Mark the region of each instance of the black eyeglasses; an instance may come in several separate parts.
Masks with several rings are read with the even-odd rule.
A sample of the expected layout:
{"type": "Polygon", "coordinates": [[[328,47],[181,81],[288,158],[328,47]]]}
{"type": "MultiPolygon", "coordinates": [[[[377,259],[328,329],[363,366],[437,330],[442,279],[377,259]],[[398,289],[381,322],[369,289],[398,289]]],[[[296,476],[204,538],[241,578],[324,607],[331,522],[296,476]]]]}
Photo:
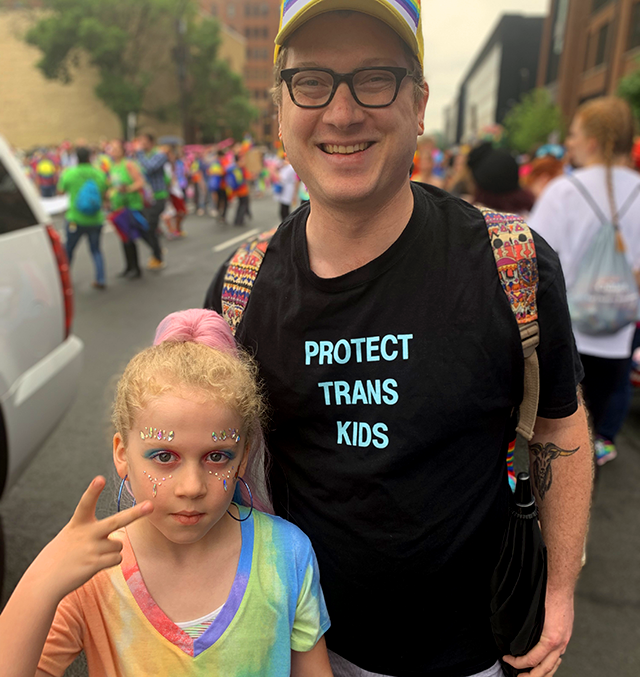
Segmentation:
{"type": "Polygon", "coordinates": [[[390,106],[396,99],[403,80],[409,73],[408,69],[399,67],[377,67],[373,68],[360,68],[348,73],[336,73],[330,69],[318,68],[294,68],[281,70],[280,75],[287,86],[293,103],[302,108],[319,108],[327,106],[332,100],[339,85],[343,82],[347,83],[353,97],[360,106],[371,108],[380,108],[390,106]]]}

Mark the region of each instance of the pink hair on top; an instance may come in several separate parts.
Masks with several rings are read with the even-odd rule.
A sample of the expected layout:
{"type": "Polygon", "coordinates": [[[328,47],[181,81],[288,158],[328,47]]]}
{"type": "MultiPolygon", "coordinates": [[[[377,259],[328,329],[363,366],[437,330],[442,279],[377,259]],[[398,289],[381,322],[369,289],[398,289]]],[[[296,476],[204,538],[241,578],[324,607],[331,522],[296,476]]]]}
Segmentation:
{"type": "Polygon", "coordinates": [[[153,345],[158,345],[166,341],[179,342],[191,342],[202,344],[225,353],[236,356],[238,352],[235,340],[226,321],[215,311],[202,309],[190,309],[172,313],[163,319],[157,327],[153,345]]]}

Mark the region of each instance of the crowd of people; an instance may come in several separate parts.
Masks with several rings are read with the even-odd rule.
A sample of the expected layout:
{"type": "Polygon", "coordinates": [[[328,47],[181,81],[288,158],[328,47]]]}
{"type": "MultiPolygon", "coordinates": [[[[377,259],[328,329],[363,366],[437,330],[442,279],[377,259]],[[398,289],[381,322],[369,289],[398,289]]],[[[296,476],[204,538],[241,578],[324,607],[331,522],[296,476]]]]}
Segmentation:
{"type": "MultiPolygon", "coordinates": [[[[61,675],[80,650],[86,651],[90,674],[215,674],[272,677],[502,677],[552,677],[559,669],[573,631],[575,586],[584,561],[595,462],[588,421],[596,432],[595,460],[601,465],[615,457],[614,439],[622,412],[614,397],[627,397],[636,315],[598,335],[577,328],[571,296],[589,243],[602,231],[630,271],[640,272],[640,176],[632,166],[633,121],[629,105],[614,97],[587,102],[576,113],[564,151],[546,147],[521,163],[491,142],[446,155],[425,139],[414,154],[428,100],[420,4],[401,0],[284,2],[276,44],[274,93],[286,158],[274,178],[283,221],[278,229],[241,246],[214,276],[201,309],[174,313],[160,322],[153,345],[134,356],[120,379],[113,408],[113,461],[120,480],[117,515],[96,521],[95,508],[106,480],[94,478],[69,523],[33,562],[0,616],[0,650],[10,675],[61,675]],[[526,439],[539,522],[546,545],[543,613],[539,628],[524,622],[497,629],[489,604],[514,505],[507,467],[517,431],[526,439]],[[498,633],[527,634],[531,645],[513,655],[498,651],[498,633]]],[[[91,165],[88,149],[76,148],[78,166],[65,170],[58,185],[71,195],[68,242],[75,243],[101,220],[102,198],[110,198],[114,223],[129,250],[125,275],[139,273],[134,232],[152,249],[152,268],[163,264],[157,237],[159,220],[173,218],[172,232],[180,237],[186,187],[191,180],[197,212],[208,207],[224,219],[230,195],[238,198],[237,222],[250,214],[249,191],[238,190],[245,173],[242,155],[215,148],[209,164],[197,156],[179,166],[180,153],[156,147],[153,135],[142,135],[130,150],[114,143],[108,173],[91,165]]],[[[617,285],[605,279],[602,293],[617,285]]]]}
{"type": "Polygon", "coordinates": [[[100,244],[102,227],[107,220],[114,226],[121,239],[125,264],[120,276],[133,279],[142,276],[136,242],[141,239],[151,251],[147,269],[156,271],[165,267],[163,239],[169,241],[186,237],[183,222],[188,213],[210,217],[225,225],[229,209],[237,204],[232,224],[241,228],[251,217],[251,196],[272,193],[280,208],[280,217],[285,218],[295,200],[302,202],[306,199],[303,186],[282,152],[267,152],[254,146],[249,137],[240,143],[226,142],[205,146],[187,146],[157,142],[154,132],[148,131],[131,142],[101,140],[95,148],[82,139],[72,146],[67,140],[58,147],[40,148],[21,156],[24,171],[37,187],[43,198],[51,198],[59,194],[68,194],[69,206],[66,212],[66,230],[67,254],[70,261],[81,237],[86,234],[95,266],[94,288],[106,290],[105,268],[100,244]],[[92,192],[94,200],[87,200],[87,192],[92,192]]]}

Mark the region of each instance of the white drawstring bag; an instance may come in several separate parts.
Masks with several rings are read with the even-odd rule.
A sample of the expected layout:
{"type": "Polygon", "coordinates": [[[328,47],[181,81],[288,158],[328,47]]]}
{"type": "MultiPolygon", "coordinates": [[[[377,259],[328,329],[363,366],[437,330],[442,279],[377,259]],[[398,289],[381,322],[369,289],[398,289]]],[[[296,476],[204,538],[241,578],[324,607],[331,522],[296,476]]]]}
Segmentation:
{"type": "MultiPolygon", "coordinates": [[[[588,202],[600,220],[602,224],[589,246],[581,262],[576,281],[568,293],[569,310],[574,328],[583,333],[591,335],[606,335],[613,334],[639,319],[640,295],[634,273],[625,254],[625,248],[619,228],[619,217],[616,213],[612,220],[607,219],[586,189],[574,176],[570,178],[588,202]]],[[[630,197],[635,199],[640,189],[636,189],[630,197]]],[[[621,213],[633,202],[628,200],[621,213]]]]}

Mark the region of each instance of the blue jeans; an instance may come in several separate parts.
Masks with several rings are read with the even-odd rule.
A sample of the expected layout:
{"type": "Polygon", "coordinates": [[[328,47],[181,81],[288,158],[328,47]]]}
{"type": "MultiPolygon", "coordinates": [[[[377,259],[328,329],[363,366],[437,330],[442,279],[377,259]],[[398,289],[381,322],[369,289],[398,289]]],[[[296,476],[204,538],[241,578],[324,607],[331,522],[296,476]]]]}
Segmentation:
{"type": "Polygon", "coordinates": [[[100,247],[100,241],[102,226],[80,226],[66,222],[66,228],[67,238],[66,242],[67,254],[70,266],[72,259],[74,250],[82,236],[86,235],[88,239],[91,254],[94,262],[96,277],[96,282],[100,284],[105,284],[105,276],[103,256],[100,247]]]}

